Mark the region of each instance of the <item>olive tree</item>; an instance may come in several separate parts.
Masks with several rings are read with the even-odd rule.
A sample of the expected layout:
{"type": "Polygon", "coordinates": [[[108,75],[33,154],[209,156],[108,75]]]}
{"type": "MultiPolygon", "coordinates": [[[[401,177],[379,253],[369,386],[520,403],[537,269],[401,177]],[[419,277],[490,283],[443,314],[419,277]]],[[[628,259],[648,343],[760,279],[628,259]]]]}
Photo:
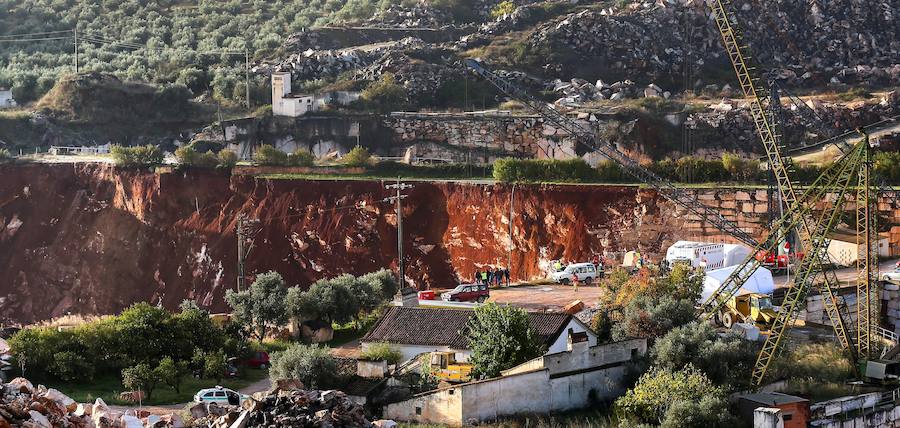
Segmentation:
{"type": "Polygon", "coordinates": [[[237,292],[230,290],[225,294],[226,301],[232,309],[236,321],[250,328],[254,336],[261,342],[265,337],[269,326],[284,326],[288,320],[288,315],[286,302],[287,292],[283,278],[277,272],[271,271],[258,276],[249,289],[237,292]]]}

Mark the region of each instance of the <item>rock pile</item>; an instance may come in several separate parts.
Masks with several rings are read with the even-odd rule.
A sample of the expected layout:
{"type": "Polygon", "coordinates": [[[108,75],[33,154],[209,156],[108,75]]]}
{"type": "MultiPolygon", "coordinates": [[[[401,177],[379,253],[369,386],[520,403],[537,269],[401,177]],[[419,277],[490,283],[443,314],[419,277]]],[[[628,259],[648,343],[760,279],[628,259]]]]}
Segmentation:
{"type": "MultiPolygon", "coordinates": [[[[746,103],[725,99],[719,103],[711,105],[706,111],[691,114],[686,122],[690,128],[702,133],[711,133],[713,138],[733,141],[740,146],[747,147],[749,151],[756,151],[758,137],[746,103]]],[[[807,103],[830,129],[846,131],[878,122],[884,119],[900,115],[900,95],[895,91],[888,93],[878,102],[843,104],[827,103],[816,100],[807,103]]],[[[803,116],[799,114],[789,105],[783,109],[781,133],[787,145],[794,147],[805,141],[809,143],[818,141],[825,138],[817,134],[816,127],[803,116]]]]}
{"type": "MultiPolygon", "coordinates": [[[[792,86],[800,86],[847,83],[896,84],[900,81],[900,28],[895,23],[900,10],[895,0],[838,0],[830,2],[798,2],[790,0],[775,0],[763,3],[749,0],[737,0],[730,3],[759,64],[775,68],[774,72],[792,86]]],[[[667,0],[654,2],[633,2],[625,7],[581,11],[542,25],[525,42],[532,52],[566,53],[581,62],[587,55],[617,74],[642,74],[652,81],[667,75],[683,75],[685,63],[701,68],[708,62],[719,68],[727,63],[718,34],[705,2],[692,0],[667,0]]],[[[557,65],[547,62],[551,68],[557,65]]]]}
{"type": "Polygon", "coordinates": [[[35,387],[25,378],[16,378],[3,386],[0,402],[0,427],[50,428],[55,427],[88,428],[184,428],[184,422],[176,415],[157,415],[116,412],[110,409],[99,397],[92,406],[77,403],[69,397],[54,389],[41,386],[35,387]]]}
{"type": "Polygon", "coordinates": [[[439,28],[453,21],[447,13],[440,9],[435,8],[431,4],[423,2],[419,2],[410,7],[404,6],[400,4],[393,4],[383,11],[372,17],[366,24],[376,26],[382,26],[396,28],[439,28]]]}
{"type": "Polygon", "coordinates": [[[297,381],[280,381],[273,389],[266,393],[258,393],[244,401],[240,409],[236,407],[226,408],[213,405],[207,406],[200,404],[191,409],[194,419],[193,427],[229,428],[264,427],[302,427],[306,426],[344,428],[366,428],[374,426],[366,417],[364,408],[348,398],[343,392],[332,390],[324,391],[303,389],[303,385],[297,381]]]}
{"type": "Polygon", "coordinates": [[[630,80],[621,81],[609,84],[599,80],[594,84],[582,79],[575,78],[568,82],[564,82],[558,79],[552,82],[552,91],[563,96],[555,103],[561,105],[575,105],[590,101],[603,100],[619,100],[644,97],[651,98],[669,98],[671,93],[663,90],[658,86],[652,83],[642,90],[638,88],[636,84],[630,80]]]}

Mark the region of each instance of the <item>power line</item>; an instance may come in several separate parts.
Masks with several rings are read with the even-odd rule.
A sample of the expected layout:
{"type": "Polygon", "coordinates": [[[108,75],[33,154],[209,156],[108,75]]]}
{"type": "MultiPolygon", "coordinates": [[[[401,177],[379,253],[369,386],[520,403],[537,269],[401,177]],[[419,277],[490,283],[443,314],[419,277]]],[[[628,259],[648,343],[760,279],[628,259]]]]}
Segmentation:
{"type": "Polygon", "coordinates": [[[4,38],[25,37],[37,36],[46,35],[50,35],[64,33],[72,33],[74,30],[60,30],[58,31],[42,32],[28,33],[24,33],[10,34],[0,35],[0,39],[4,38]]]}
{"type": "Polygon", "coordinates": [[[18,39],[0,39],[0,43],[10,43],[29,42],[42,41],[63,40],[70,39],[73,37],[68,36],[64,37],[50,37],[40,38],[18,39]]]}

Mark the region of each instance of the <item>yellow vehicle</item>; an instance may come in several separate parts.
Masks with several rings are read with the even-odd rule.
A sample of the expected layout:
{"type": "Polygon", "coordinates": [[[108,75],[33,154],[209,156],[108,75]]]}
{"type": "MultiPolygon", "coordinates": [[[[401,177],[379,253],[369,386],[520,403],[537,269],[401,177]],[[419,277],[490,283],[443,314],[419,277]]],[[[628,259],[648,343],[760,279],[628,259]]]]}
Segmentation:
{"type": "Polygon", "coordinates": [[[455,352],[432,352],[430,356],[430,365],[432,374],[439,380],[454,383],[462,383],[472,381],[471,373],[473,369],[473,364],[455,361],[455,352]]]}
{"type": "Polygon", "coordinates": [[[768,330],[776,316],[776,312],[769,296],[765,294],[755,293],[748,293],[732,297],[728,302],[716,318],[719,323],[727,328],[731,328],[735,323],[751,323],[757,326],[761,330],[768,330]]]}

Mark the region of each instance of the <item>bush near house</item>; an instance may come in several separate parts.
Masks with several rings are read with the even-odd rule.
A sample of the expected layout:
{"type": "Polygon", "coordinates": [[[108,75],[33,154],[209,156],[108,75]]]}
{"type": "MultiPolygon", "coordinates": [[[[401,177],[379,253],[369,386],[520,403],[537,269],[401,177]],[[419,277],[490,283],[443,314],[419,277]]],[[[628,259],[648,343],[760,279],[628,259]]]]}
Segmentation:
{"type": "Polygon", "coordinates": [[[360,98],[364,107],[368,109],[383,113],[387,113],[393,111],[401,110],[406,106],[408,101],[406,89],[401,85],[397,83],[394,76],[389,73],[385,73],[380,79],[372,83],[361,93],[360,98]]]}
{"type": "Polygon", "coordinates": [[[257,164],[265,166],[284,166],[288,164],[288,155],[284,152],[271,145],[265,144],[259,147],[254,154],[254,160],[257,164]]]}
{"type": "Polygon", "coordinates": [[[390,365],[399,363],[402,358],[402,354],[397,348],[387,343],[379,343],[377,344],[373,344],[363,351],[361,355],[363,359],[371,361],[385,361],[390,365]]]}
{"type": "Polygon", "coordinates": [[[113,145],[110,150],[114,161],[117,166],[128,167],[154,166],[162,164],[164,159],[163,152],[157,147],[152,145],[128,147],[113,145]]]}
{"type": "Polygon", "coordinates": [[[345,165],[353,167],[368,166],[373,163],[373,158],[367,149],[360,146],[356,146],[341,159],[345,165]]]}
{"type": "Polygon", "coordinates": [[[391,271],[385,269],[356,277],[346,274],[330,279],[323,279],[316,282],[306,291],[296,287],[289,289],[287,295],[287,305],[290,316],[296,318],[323,320],[330,323],[344,324],[353,321],[359,326],[367,317],[371,313],[384,303],[392,298],[399,288],[398,282],[391,271]]]}
{"type": "Polygon", "coordinates": [[[470,362],[474,365],[473,376],[480,379],[496,377],[503,371],[541,355],[544,351],[530,323],[527,312],[523,309],[506,305],[502,306],[492,302],[475,309],[474,315],[467,324],[464,334],[472,351],[470,362]]]}
{"type": "Polygon", "coordinates": [[[737,390],[750,387],[748,374],[752,370],[759,348],[752,342],[745,340],[738,335],[729,333],[720,336],[712,324],[705,322],[692,322],[683,326],[675,328],[657,340],[650,351],[650,361],[655,368],[676,370],[691,364],[706,375],[714,383],[730,390],[737,390]]]}
{"type": "Polygon", "coordinates": [[[218,160],[218,166],[225,169],[232,169],[237,164],[238,160],[238,155],[230,150],[222,150],[217,154],[218,160]]]}
{"type": "Polygon", "coordinates": [[[192,146],[184,146],[176,149],[175,154],[176,159],[179,165],[206,168],[211,168],[217,166],[219,163],[218,157],[211,151],[203,153],[198,153],[192,146]]]}
{"type": "Polygon", "coordinates": [[[337,362],[331,355],[328,348],[316,345],[294,344],[283,351],[273,353],[271,358],[272,366],[270,370],[270,378],[274,381],[282,379],[300,379],[308,389],[323,389],[334,385],[337,379],[337,362]]]}
{"type": "Polygon", "coordinates": [[[659,424],[663,427],[729,427],[736,423],[728,411],[728,404],[724,391],[707,378],[703,373],[689,364],[681,370],[653,369],[641,376],[636,385],[615,401],[615,408],[622,418],[633,423],[659,424]]]}

